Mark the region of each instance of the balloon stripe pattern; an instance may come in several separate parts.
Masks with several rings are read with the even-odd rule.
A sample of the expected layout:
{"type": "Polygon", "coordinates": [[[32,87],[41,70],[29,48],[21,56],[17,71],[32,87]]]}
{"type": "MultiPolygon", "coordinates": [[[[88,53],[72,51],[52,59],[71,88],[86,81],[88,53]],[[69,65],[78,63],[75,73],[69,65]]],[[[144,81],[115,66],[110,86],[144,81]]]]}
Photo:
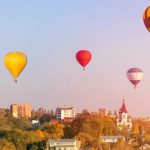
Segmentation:
{"type": "Polygon", "coordinates": [[[79,64],[80,64],[84,69],[91,60],[92,58],[92,55],[90,51],[88,50],[81,50],[76,53],[76,58],[79,64]]]}
{"type": "Polygon", "coordinates": [[[27,59],[26,55],[21,52],[16,51],[14,52],[10,52],[6,55],[4,59],[4,63],[6,67],[12,75],[16,81],[17,78],[23,70],[25,67],[27,63],[27,59]]]}
{"type": "Polygon", "coordinates": [[[137,84],[142,80],[143,76],[143,71],[139,68],[132,68],[128,70],[127,73],[127,77],[129,80],[135,87],[136,89],[137,84]]]}
{"type": "Polygon", "coordinates": [[[144,13],[143,18],[143,19],[145,26],[150,33],[150,6],[148,7],[147,7],[144,13]]]}

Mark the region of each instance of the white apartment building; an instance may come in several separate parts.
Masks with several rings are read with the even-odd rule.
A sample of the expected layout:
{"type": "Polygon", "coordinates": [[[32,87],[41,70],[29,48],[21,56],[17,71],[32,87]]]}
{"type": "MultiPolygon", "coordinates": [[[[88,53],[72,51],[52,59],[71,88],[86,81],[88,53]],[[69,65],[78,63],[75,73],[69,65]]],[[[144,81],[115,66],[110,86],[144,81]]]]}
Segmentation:
{"type": "Polygon", "coordinates": [[[47,149],[45,150],[79,150],[80,149],[80,145],[81,145],[80,141],[73,139],[49,139],[46,144],[47,149]]]}
{"type": "Polygon", "coordinates": [[[56,108],[56,118],[59,119],[71,118],[75,118],[75,108],[73,107],[59,107],[61,108],[56,108]]]}

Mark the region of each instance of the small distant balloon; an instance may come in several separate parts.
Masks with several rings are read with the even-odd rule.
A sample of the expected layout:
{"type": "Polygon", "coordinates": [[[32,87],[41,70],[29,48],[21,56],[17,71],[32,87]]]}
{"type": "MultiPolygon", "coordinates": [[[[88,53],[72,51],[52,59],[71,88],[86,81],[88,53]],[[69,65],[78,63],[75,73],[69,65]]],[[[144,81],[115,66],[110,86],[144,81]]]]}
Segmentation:
{"type": "Polygon", "coordinates": [[[143,19],[145,26],[150,33],[150,6],[148,6],[145,11],[143,17],[143,19]]]}
{"type": "Polygon", "coordinates": [[[139,68],[130,68],[127,72],[127,77],[130,82],[134,85],[134,88],[136,88],[137,84],[142,80],[143,76],[143,71],[139,68]]]}
{"type": "Polygon", "coordinates": [[[17,78],[18,78],[21,72],[22,72],[25,67],[27,63],[27,56],[23,53],[18,51],[15,51],[7,53],[4,59],[4,63],[6,67],[13,77],[15,81],[16,82],[17,82],[17,78]]]}
{"type": "Polygon", "coordinates": [[[76,59],[81,66],[82,66],[84,71],[85,68],[91,60],[92,59],[92,55],[90,51],[88,50],[79,50],[76,54],[76,59]]]}

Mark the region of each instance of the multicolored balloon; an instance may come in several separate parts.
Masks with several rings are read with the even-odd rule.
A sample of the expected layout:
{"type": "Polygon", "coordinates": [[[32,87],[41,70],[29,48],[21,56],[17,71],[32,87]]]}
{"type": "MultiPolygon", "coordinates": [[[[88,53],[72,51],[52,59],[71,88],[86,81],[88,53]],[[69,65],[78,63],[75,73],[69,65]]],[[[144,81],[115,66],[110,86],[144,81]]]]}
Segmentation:
{"type": "Polygon", "coordinates": [[[13,51],[15,52],[10,52],[6,55],[4,59],[4,63],[9,72],[11,73],[14,78],[15,82],[17,82],[17,79],[18,77],[25,67],[27,63],[27,57],[24,53],[17,51],[13,51]]]}
{"type": "Polygon", "coordinates": [[[78,62],[83,68],[83,71],[87,65],[91,60],[92,59],[92,55],[90,51],[88,50],[79,50],[76,54],[76,59],[78,62]]]}
{"type": "Polygon", "coordinates": [[[139,68],[132,68],[128,70],[127,72],[127,76],[128,80],[134,85],[135,89],[137,85],[142,79],[143,77],[143,71],[139,68]]]}
{"type": "Polygon", "coordinates": [[[148,6],[145,11],[143,17],[143,19],[145,26],[150,33],[150,6],[148,6]]]}

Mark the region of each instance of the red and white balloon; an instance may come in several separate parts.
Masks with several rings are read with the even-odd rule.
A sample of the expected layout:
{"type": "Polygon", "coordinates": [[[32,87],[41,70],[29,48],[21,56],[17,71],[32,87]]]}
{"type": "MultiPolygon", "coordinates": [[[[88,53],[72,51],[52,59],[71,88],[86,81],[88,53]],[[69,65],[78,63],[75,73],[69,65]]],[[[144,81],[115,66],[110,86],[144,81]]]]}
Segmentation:
{"type": "Polygon", "coordinates": [[[134,85],[135,89],[137,85],[142,79],[143,77],[143,71],[139,68],[130,68],[127,72],[127,76],[128,80],[134,85]]]}

